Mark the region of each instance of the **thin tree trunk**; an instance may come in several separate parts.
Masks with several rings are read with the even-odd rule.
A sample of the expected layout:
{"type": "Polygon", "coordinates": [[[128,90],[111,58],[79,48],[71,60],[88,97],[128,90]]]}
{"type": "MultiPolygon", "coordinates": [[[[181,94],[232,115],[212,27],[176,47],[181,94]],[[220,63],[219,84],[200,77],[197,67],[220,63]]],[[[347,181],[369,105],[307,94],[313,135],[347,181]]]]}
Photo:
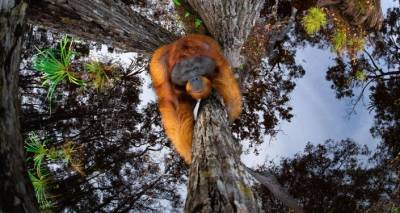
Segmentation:
{"type": "Polygon", "coordinates": [[[109,0],[37,0],[31,2],[27,12],[28,21],[32,24],[39,25],[61,32],[68,33],[85,39],[107,44],[124,50],[147,54],[151,53],[160,46],[176,39],[174,35],[135,12],[131,8],[119,1],[109,0]]]}
{"type": "Polygon", "coordinates": [[[0,2],[0,100],[0,212],[38,212],[36,201],[33,190],[26,171],[24,151],[22,138],[20,134],[20,126],[18,112],[18,74],[20,61],[21,47],[24,30],[24,22],[25,12],[27,5],[24,1],[5,0],[0,2]]]}

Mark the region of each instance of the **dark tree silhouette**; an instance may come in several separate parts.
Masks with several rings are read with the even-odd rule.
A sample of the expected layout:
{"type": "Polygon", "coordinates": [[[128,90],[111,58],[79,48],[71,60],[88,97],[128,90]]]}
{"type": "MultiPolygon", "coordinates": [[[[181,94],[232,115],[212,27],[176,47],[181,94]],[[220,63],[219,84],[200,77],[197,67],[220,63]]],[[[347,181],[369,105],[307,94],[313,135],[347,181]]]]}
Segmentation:
{"type": "MultiPolygon", "coordinates": [[[[303,153],[297,154],[293,157],[282,159],[278,164],[268,168],[266,167],[260,169],[264,171],[272,170],[277,176],[279,182],[289,188],[289,192],[301,202],[306,212],[365,212],[370,209],[373,212],[389,212],[393,205],[399,205],[398,201],[397,203],[399,182],[394,170],[386,165],[384,160],[380,157],[379,153],[372,155],[366,146],[363,147],[349,139],[339,141],[327,140],[324,144],[313,145],[309,142],[306,146],[303,153]],[[392,202],[379,211],[376,205],[392,202]]],[[[269,212],[284,212],[281,204],[271,197],[269,192],[261,190],[264,203],[264,209],[269,212]]]]}
{"type": "Polygon", "coordinates": [[[18,107],[18,73],[24,33],[25,23],[25,13],[27,6],[26,1],[2,1],[0,4],[0,95],[0,194],[0,212],[38,212],[37,205],[34,196],[32,187],[29,181],[24,160],[23,143],[20,132],[19,112],[18,107]]]}

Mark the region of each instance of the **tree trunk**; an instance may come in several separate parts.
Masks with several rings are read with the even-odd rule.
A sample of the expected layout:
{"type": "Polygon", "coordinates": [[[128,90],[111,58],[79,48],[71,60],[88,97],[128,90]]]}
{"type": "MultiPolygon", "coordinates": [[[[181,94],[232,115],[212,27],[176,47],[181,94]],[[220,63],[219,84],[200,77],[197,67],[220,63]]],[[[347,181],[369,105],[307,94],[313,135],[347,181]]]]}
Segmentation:
{"type": "MultiPolygon", "coordinates": [[[[200,113],[195,125],[193,143],[193,159],[189,174],[188,195],[185,206],[185,212],[260,212],[261,207],[258,203],[256,196],[252,190],[252,178],[240,160],[241,147],[238,141],[234,140],[232,135],[224,108],[218,99],[213,94],[206,101],[205,105],[201,108],[200,113]]],[[[188,0],[191,5],[202,18],[207,28],[221,44],[224,51],[225,55],[233,67],[240,66],[240,50],[258,16],[264,1],[217,0],[212,1],[204,0],[188,0]]]]}
{"type": "Polygon", "coordinates": [[[241,148],[240,143],[233,138],[224,108],[215,95],[215,93],[206,100],[205,106],[201,108],[200,114],[196,122],[194,133],[194,142],[192,147],[193,153],[193,160],[189,175],[188,197],[186,201],[185,212],[260,212],[260,207],[257,202],[256,195],[252,192],[251,185],[252,179],[247,174],[246,169],[240,160],[241,148]]]}
{"type": "Polygon", "coordinates": [[[169,43],[176,39],[176,36],[135,12],[129,7],[120,2],[112,0],[99,0],[95,1],[91,0],[37,0],[31,2],[27,12],[28,22],[35,25],[41,25],[59,32],[68,33],[82,38],[86,40],[90,40],[110,45],[124,50],[147,54],[151,53],[160,46],[164,44],[169,43]]]}
{"type": "Polygon", "coordinates": [[[221,45],[227,58],[233,67],[239,67],[242,63],[240,56],[241,48],[255,23],[264,4],[264,0],[245,0],[247,1],[239,0],[187,0],[201,17],[207,28],[213,36],[221,45]]]}
{"type": "Polygon", "coordinates": [[[25,161],[22,138],[20,134],[20,126],[18,113],[18,74],[20,61],[21,47],[24,30],[24,23],[25,11],[27,4],[23,1],[6,0],[0,3],[0,98],[0,212],[38,212],[34,192],[28,177],[26,167],[24,163],[25,161]]]}

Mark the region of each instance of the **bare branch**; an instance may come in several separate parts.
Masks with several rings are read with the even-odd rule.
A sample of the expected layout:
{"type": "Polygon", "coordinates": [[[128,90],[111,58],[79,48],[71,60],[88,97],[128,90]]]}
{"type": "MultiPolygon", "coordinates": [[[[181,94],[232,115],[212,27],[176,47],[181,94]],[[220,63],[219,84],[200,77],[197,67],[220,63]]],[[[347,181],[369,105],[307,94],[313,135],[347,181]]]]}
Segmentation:
{"type": "Polygon", "coordinates": [[[355,109],[358,104],[362,98],[365,90],[372,81],[373,83],[373,79],[371,80],[370,80],[365,84],[360,93],[355,101],[352,105],[353,105],[351,111],[350,111],[348,116],[349,116],[355,112],[355,109]]]}
{"type": "Polygon", "coordinates": [[[325,7],[339,4],[343,1],[341,0],[318,0],[317,2],[317,6],[321,7],[325,7]]]}
{"type": "Polygon", "coordinates": [[[273,174],[269,173],[267,175],[263,175],[258,173],[247,167],[245,167],[250,174],[258,181],[262,184],[269,189],[269,190],[275,197],[281,201],[287,206],[295,210],[295,212],[303,212],[303,211],[302,207],[298,205],[298,203],[287,191],[287,190],[282,187],[276,179],[276,178],[273,174]]]}
{"type": "Polygon", "coordinates": [[[374,67],[376,71],[381,72],[379,73],[383,74],[383,72],[381,68],[379,67],[378,67],[370,53],[364,49],[364,50],[363,52],[368,56],[374,67]]]}
{"type": "Polygon", "coordinates": [[[371,79],[375,79],[390,75],[400,75],[400,71],[388,71],[390,72],[385,72],[380,75],[372,75],[374,76],[368,75],[367,77],[371,79]]]}

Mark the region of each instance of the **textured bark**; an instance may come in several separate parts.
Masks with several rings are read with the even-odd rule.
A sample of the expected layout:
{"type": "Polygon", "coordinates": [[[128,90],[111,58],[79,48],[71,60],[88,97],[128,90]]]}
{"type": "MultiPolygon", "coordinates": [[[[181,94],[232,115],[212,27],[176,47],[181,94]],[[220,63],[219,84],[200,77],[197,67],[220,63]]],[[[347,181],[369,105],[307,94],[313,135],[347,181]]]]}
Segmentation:
{"type": "Polygon", "coordinates": [[[256,20],[259,16],[259,13],[264,3],[264,0],[245,0],[247,1],[239,0],[187,0],[201,17],[207,28],[213,36],[221,45],[224,50],[225,55],[233,67],[239,67],[242,62],[240,56],[241,48],[256,20]]]}
{"type": "Polygon", "coordinates": [[[251,188],[251,178],[243,164],[240,161],[241,147],[240,143],[233,139],[226,113],[223,106],[214,94],[206,100],[204,105],[196,122],[194,133],[193,152],[193,159],[189,175],[188,197],[186,201],[185,212],[260,212],[260,206],[258,205],[256,197],[251,188]]]}
{"type": "Polygon", "coordinates": [[[364,29],[368,31],[375,31],[380,30],[383,22],[384,18],[380,5],[381,5],[380,0],[372,1],[374,5],[372,7],[368,7],[364,8],[359,6],[360,2],[353,0],[343,0],[342,3],[337,5],[337,8],[348,21],[352,25],[357,27],[362,25],[364,29]]]}
{"type": "MultiPolygon", "coordinates": [[[[188,194],[185,206],[185,212],[261,212],[261,206],[252,190],[253,182],[258,180],[269,188],[275,195],[297,211],[301,213],[301,209],[296,205],[296,201],[288,195],[280,185],[270,177],[264,177],[250,170],[240,161],[241,149],[239,142],[234,139],[231,132],[224,107],[214,93],[200,109],[200,113],[195,125],[192,149],[193,153],[193,159],[189,174],[188,194]]],[[[264,1],[215,0],[188,0],[190,4],[202,18],[204,23],[215,39],[219,41],[226,57],[234,68],[241,64],[240,56],[241,48],[245,41],[258,16],[264,1]]]]}
{"type": "Polygon", "coordinates": [[[85,39],[107,44],[124,50],[137,52],[145,54],[150,54],[157,48],[176,39],[174,35],[135,12],[120,1],[110,0],[49,0],[37,0],[31,2],[27,12],[28,21],[32,24],[39,25],[61,32],[68,33],[85,39]]]}
{"type": "Polygon", "coordinates": [[[6,0],[0,2],[0,98],[0,192],[0,212],[38,212],[33,189],[27,175],[23,147],[23,142],[20,133],[20,126],[18,112],[18,75],[22,40],[23,34],[25,11],[27,4],[22,1],[6,0]]]}
{"type": "MultiPolygon", "coordinates": [[[[244,166],[240,161],[241,147],[238,141],[233,138],[226,115],[225,108],[214,94],[206,100],[204,106],[201,107],[199,116],[196,121],[193,142],[193,159],[189,175],[188,194],[185,206],[185,212],[260,212],[261,207],[258,203],[257,198],[251,189],[252,183],[252,178],[244,166]]],[[[189,0],[190,5],[198,12],[207,28],[217,41],[219,41],[226,57],[234,68],[241,64],[240,59],[240,50],[257,18],[264,1],[215,0],[189,0]]]]}
{"type": "Polygon", "coordinates": [[[384,18],[381,7],[381,1],[379,0],[371,1],[373,6],[364,5],[365,3],[359,0],[319,0],[315,2],[318,7],[324,7],[336,10],[340,14],[352,25],[356,27],[363,26],[364,29],[368,31],[377,31],[381,28],[384,18]]]}

